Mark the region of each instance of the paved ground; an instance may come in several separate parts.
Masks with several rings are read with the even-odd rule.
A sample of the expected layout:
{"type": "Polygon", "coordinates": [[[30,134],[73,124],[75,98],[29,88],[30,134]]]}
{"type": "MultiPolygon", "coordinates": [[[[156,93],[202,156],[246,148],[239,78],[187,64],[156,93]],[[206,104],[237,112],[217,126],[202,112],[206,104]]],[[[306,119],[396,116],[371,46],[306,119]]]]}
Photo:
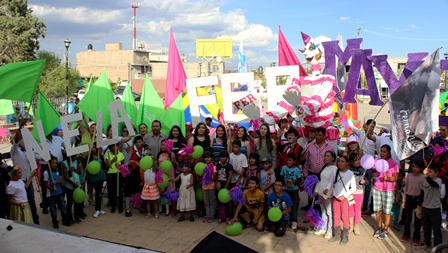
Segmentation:
{"type": "MultiPolygon", "coordinates": [[[[87,204],[85,212],[90,216],[81,223],[68,227],[61,226],[61,230],[92,238],[108,241],[131,246],[165,252],[189,252],[207,235],[214,230],[225,235],[225,225],[216,223],[211,224],[202,222],[198,217],[195,222],[185,221],[180,223],[176,222],[178,217],[162,216],[158,219],[147,219],[135,209],[132,218],[117,213],[111,214],[107,208],[108,213],[96,219],[92,218],[93,207],[87,204]]],[[[372,237],[374,221],[374,217],[363,217],[360,236],[350,235],[349,243],[345,247],[335,243],[329,243],[324,239],[308,231],[306,224],[300,223],[300,230],[296,232],[288,231],[283,238],[277,238],[271,233],[258,232],[252,228],[243,230],[243,234],[230,238],[260,252],[336,252],[340,251],[349,252],[419,252],[409,243],[400,243],[401,233],[391,228],[391,236],[385,240],[379,240],[372,237]]],[[[359,119],[364,120],[374,117],[380,107],[372,107],[365,104],[359,104],[359,119]]],[[[377,127],[390,127],[387,105],[377,118],[377,127]]],[[[51,219],[49,215],[40,214],[41,226],[51,228],[51,219]]],[[[0,152],[9,152],[8,145],[0,145],[0,152]]],[[[302,210],[298,215],[302,221],[304,214],[302,210]]],[[[444,240],[448,240],[446,232],[444,232],[444,240]]],[[[38,193],[35,198],[39,202],[38,193]]]]}

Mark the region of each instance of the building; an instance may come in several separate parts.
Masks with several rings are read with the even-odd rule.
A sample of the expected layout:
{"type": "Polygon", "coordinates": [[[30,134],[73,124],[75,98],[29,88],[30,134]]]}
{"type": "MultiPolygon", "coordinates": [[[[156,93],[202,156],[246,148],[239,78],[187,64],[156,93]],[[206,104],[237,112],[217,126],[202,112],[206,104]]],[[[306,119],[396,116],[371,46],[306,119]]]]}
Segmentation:
{"type": "MultiPolygon", "coordinates": [[[[145,47],[141,42],[137,50],[123,49],[121,43],[107,43],[104,51],[95,51],[91,45],[89,45],[87,51],[78,52],[76,55],[77,69],[82,77],[99,76],[105,69],[112,84],[121,81],[130,80],[132,85],[132,90],[137,93],[141,94],[146,73],[150,77],[152,82],[162,98],[164,97],[168,63],[168,54],[160,50],[145,50],[145,47]]],[[[217,75],[224,73],[225,69],[225,62],[219,62],[212,59],[199,62],[188,62],[184,54],[181,58],[187,77],[190,78],[202,76],[217,75]]]]}

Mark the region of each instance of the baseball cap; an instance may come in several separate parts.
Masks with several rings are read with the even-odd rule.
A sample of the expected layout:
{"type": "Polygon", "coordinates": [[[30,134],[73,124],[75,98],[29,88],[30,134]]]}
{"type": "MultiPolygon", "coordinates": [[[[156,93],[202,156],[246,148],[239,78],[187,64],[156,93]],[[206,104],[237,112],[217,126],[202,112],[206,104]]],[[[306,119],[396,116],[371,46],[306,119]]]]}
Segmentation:
{"type": "Polygon", "coordinates": [[[357,142],[356,143],[358,142],[358,138],[356,136],[352,135],[353,136],[349,136],[347,139],[347,144],[353,143],[357,142]]]}
{"type": "Polygon", "coordinates": [[[207,118],[213,119],[213,118],[211,114],[207,114],[205,117],[205,119],[209,119],[207,118]]]}

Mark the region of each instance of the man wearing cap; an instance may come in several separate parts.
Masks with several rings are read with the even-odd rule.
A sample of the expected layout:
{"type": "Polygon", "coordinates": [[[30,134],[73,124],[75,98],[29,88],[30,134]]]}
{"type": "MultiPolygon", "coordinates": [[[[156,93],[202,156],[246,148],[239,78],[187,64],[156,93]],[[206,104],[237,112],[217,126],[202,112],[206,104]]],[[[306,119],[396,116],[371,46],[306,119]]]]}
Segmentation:
{"type": "Polygon", "coordinates": [[[364,154],[368,154],[372,156],[373,157],[375,157],[375,151],[376,149],[375,142],[370,139],[366,138],[367,133],[369,133],[373,135],[375,135],[376,134],[372,131],[375,129],[376,123],[373,119],[368,119],[366,123],[364,124],[363,125],[363,130],[357,129],[353,124],[351,120],[347,120],[350,128],[360,141],[360,147],[363,151],[364,154]]]}
{"type": "Polygon", "coordinates": [[[205,122],[207,127],[209,131],[209,136],[213,139],[215,137],[216,129],[217,128],[215,128],[211,125],[213,120],[213,118],[211,114],[207,114],[205,118],[205,122]]]}

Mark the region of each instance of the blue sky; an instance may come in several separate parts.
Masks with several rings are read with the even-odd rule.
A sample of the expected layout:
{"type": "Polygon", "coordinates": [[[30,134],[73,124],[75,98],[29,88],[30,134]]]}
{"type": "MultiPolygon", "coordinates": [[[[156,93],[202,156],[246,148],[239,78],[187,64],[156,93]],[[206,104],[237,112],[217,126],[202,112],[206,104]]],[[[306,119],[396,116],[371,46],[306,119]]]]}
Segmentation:
{"type": "MultiPolygon", "coordinates": [[[[360,35],[363,40],[362,49],[373,49],[374,54],[386,54],[390,56],[404,56],[412,52],[432,52],[441,45],[445,45],[441,52],[442,58],[444,52],[448,51],[448,31],[446,17],[448,10],[448,1],[444,0],[411,1],[397,0],[356,1],[342,0],[306,1],[298,0],[292,1],[216,0],[141,0],[137,15],[137,25],[138,41],[144,41],[148,49],[162,49],[167,53],[169,41],[169,29],[172,27],[180,55],[185,54],[190,62],[199,61],[195,56],[195,40],[199,38],[210,38],[231,37],[233,41],[233,59],[226,59],[226,66],[231,69],[237,67],[239,41],[242,40],[249,67],[254,70],[259,66],[267,67],[272,62],[277,62],[277,50],[278,26],[280,25],[285,36],[302,61],[305,59],[297,52],[304,47],[300,33],[301,31],[313,37],[323,35],[335,40],[340,32],[344,40],[355,37],[357,28],[361,28],[360,35]]],[[[35,15],[43,19],[47,27],[47,37],[40,41],[41,49],[55,52],[62,57],[65,50],[63,42],[68,37],[72,42],[70,49],[70,62],[75,63],[77,52],[85,50],[88,44],[92,44],[96,50],[104,50],[106,42],[122,42],[125,49],[130,49],[132,40],[132,11],[130,1],[114,0],[95,0],[91,1],[81,0],[28,0],[29,7],[33,9],[35,15]]]]}

